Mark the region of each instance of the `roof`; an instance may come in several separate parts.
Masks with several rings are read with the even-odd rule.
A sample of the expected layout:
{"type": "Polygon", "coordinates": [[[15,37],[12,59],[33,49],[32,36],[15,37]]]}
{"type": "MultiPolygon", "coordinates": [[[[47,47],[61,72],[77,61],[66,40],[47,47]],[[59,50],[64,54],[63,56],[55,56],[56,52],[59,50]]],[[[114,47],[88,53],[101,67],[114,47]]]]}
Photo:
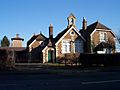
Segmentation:
{"type": "Polygon", "coordinates": [[[24,41],[24,39],[22,38],[16,37],[18,38],[14,37],[16,38],[11,38],[11,40],[20,40],[24,41]]]}
{"type": "Polygon", "coordinates": [[[42,41],[46,39],[46,38],[41,32],[40,34],[34,35],[29,39],[31,40],[28,40],[27,45],[27,46],[31,44],[35,39],[39,41],[42,41]]]}
{"type": "Polygon", "coordinates": [[[19,33],[18,35],[17,33],[15,38],[11,38],[11,40],[20,40],[24,41],[24,39],[19,37],[19,33]]]}
{"type": "Polygon", "coordinates": [[[67,28],[61,32],[55,37],[54,42],[55,44],[67,31],[72,27],[68,27],[70,28],[67,28]]]}
{"type": "Polygon", "coordinates": [[[0,50],[11,50],[18,51],[22,51],[26,50],[26,47],[0,47],[0,50]]]}
{"type": "MultiPolygon", "coordinates": [[[[32,50],[33,52],[37,50],[40,52],[47,46],[49,46],[49,43],[50,39],[48,38],[46,38],[44,42],[41,43],[44,43],[40,45],[32,50]]],[[[52,44],[53,44],[53,43],[52,42],[52,44]]]]}
{"type": "Polygon", "coordinates": [[[70,13],[70,16],[69,14],[68,18],[73,17],[76,19],[76,18],[73,13],[70,13]]]}
{"type": "Polygon", "coordinates": [[[86,33],[82,36],[86,36],[87,34],[87,36],[91,34],[95,29],[100,29],[111,30],[111,29],[97,21],[96,22],[88,26],[87,25],[87,29],[83,31],[83,29],[80,30],[80,31],[81,34],[86,33]]]}
{"type": "Polygon", "coordinates": [[[114,47],[110,44],[105,42],[102,42],[96,46],[94,50],[96,50],[94,51],[100,50],[104,48],[112,48],[114,47]]]}
{"type": "MultiPolygon", "coordinates": [[[[57,42],[69,29],[73,26],[71,24],[70,27],[68,27],[58,34],[54,39],[54,43],[58,43],[57,42]]],[[[83,40],[85,40],[83,36],[81,36],[81,33],[80,35],[79,31],[75,31],[78,33],[83,40]]]]}

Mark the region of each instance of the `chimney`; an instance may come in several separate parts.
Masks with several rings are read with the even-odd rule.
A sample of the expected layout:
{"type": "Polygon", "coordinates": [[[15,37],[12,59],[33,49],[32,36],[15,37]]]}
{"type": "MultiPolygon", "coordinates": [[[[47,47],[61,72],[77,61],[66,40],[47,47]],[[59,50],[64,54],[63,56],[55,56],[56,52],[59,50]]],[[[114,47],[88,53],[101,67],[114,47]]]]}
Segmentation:
{"type": "Polygon", "coordinates": [[[49,39],[53,39],[53,26],[54,25],[50,24],[49,29],[49,39]]]}
{"type": "Polygon", "coordinates": [[[85,30],[87,29],[87,22],[85,18],[83,16],[83,24],[82,29],[85,30]]]}

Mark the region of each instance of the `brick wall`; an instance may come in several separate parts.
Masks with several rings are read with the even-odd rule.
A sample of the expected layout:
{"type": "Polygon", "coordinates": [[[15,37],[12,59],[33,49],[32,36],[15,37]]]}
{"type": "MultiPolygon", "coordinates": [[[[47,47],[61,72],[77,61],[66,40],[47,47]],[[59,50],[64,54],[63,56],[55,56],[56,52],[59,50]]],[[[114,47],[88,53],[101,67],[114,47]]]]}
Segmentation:
{"type": "MultiPolygon", "coordinates": [[[[56,54],[58,58],[58,56],[62,56],[62,40],[70,40],[71,41],[72,40],[72,36],[69,34],[72,32],[74,32],[74,40],[79,39],[81,39],[77,33],[73,30],[70,30],[64,38],[57,44],[56,48],[56,52],[58,54],[56,54]]],[[[74,47],[73,46],[73,48],[74,48],[74,47]]]]}

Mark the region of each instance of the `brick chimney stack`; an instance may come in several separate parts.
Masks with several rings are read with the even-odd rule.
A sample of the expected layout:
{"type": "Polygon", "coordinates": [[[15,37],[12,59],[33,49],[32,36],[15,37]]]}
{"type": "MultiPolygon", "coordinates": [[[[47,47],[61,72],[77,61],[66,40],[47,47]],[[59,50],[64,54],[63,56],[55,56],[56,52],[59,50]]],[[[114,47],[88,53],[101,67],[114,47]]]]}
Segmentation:
{"type": "Polygon", "coordinates": [[[86,30],[87,28],[87,22],[84,16],[83,19],[83,27],[82,25],[83,30],[86,30]]]}
{"type": "Polygon", "coordinates": [[[54,25],[50,24],[49,29],[49,39],[53,39],[53,26],[54,25]]]}

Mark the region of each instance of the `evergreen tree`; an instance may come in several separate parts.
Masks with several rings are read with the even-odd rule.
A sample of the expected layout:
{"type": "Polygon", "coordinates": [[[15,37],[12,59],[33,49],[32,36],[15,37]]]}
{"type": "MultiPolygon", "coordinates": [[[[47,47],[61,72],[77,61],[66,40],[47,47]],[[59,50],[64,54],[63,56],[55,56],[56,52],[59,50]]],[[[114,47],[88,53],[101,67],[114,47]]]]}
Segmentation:
{"type": "Polygon", "coordinates": [[[9,47],[10,43],[7,37],[8,36],[4,36],[2,40],[1,41],[1,47],[9,47]]]}

